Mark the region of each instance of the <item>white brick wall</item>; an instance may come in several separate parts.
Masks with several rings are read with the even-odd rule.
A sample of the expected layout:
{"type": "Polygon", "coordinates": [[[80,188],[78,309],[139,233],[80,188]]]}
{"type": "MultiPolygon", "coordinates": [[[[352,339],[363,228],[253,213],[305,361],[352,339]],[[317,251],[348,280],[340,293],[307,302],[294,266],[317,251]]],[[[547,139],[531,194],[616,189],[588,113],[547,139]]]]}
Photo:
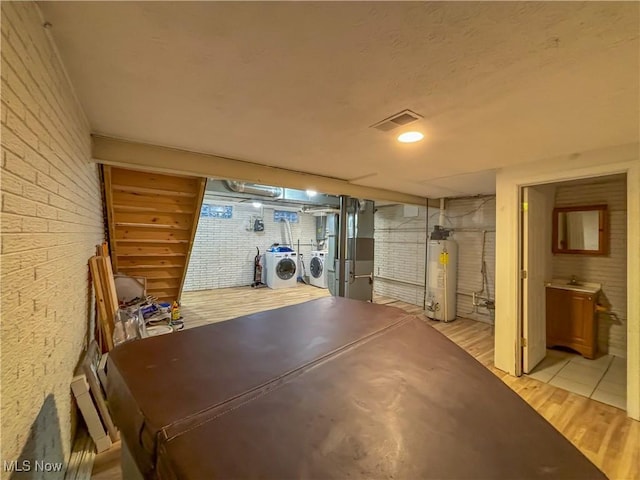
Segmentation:
{"type": "Polygon", "coordinates": [[[594,256],[563,254],[554,255],[552,262],[553,276],[557,278],[569,278],[574,274],[582,281],[602,283],[602,291],[603,299],[610,304],[612,314],[604,312],[599,314],[598,346],[600,351],[626,358],[627,313],[626,262],[627,258],[626,249],[627,226],[626,203],[626,182],[623,175],[602,183],[581,185],[559,185],[556,191],[556,207],[602,204],[608,204],[610,233],[609,242],[609,254],[605,256],[594,256]]]}
{"type": "MultiPolygon", "coordinates": [[[[452,238],[458,243],[457,292],[457,315],[463,317],[486,322],[492,322],[489,310],[484,307],[473,308],[471,293],[482,290],[481,258],[482,254],[483,230],[485,230],[485,258],[488,282],[483,296],[495,299],[495,238],[496,218],[495,211],[496,205],[495,196],[481,197],[457,198],[446,200],[445,227],[456,229],[452,238]]],[[[436,212],[430,221],[430,224],[437,223],[438,217],[436,212]]]]}
{"type": "MultiPolygon", "coordinates": [[[[428,234],[439,221],[439,209],[420,207],[418,217],[404,217],[404,207],[400,205],[378,207],[375,219],[375,252],[374,273],[377,277],[374,284],[374,291],[379,294],[417,305],[423,306],[424,293],[425,244],[428,234]],[[428,215],[428,233],[425,226],[426,215],[428,215]]],[[[481,290],[482,280],[480,272],[482,244],[482,230],[487,230],[485,250],[485,259],[487,266],[489,295],[494,298],[495,270],[495,196],[452,199],[447,200],[446,205],[444,227],[448,228],[471,229],[479,231],[456,231],[452,238],[458,242],[459,249],[458,268],[458,291],[470,295],[457,295],[457,315],[490,323],[491,318],[487,309],[480,306],[475,313],[472,304],[471,292],[481,290]]]]}
{"type": "MultiPolygon", "coordinates": [[[[200,218],[185,282],[185,291],[201,290],[251,285],[253,281],[254,258],[257,246],[262,255],[272,243],[288,244],[284,223],[273,221],[274,209],[264,207],[263,216],[265,228],[263,232],[253,232],[246,229],[251,216],[259,215],[261,211],[250,204],[243,204],[228,202],[212,201],[205,198],[204,203],[214,205],[233,205],[233,215],[232,219],[210,218],[200,218]]],[[[291,231],[294,243],[293,250],[298,250],[297,242],[300,241],[300,251],[303,255],[308,274],[310,255],[312,249],[311,241],[315,241],[316,218],[311,215],[299,213],[299,223],[291,223],[291,231]]]]}
{"type": "Polygon", "coordinates": [[[400,205],[376,206],[375,220],[374,293],[409,303],[422,306],[424,301],[424,283],[426,228],[426,219],[427,211],[426,207],[418,207],[418,216],[412,217],[404,217],[404,206],[400,205]]]}
{"type": "MultiPolygon", "coordinates": [[[[2,159],[1,179],[2,209],[1,260],[2,264],[1,345],[2,379],[1,418],[2,431],[0,459],[8,461],[19,459],[57,461],[65,461],[69,456],[75,417],[69,385],[93,320],[93,307],[87,261],[103,238],[102,212],[97,166],[91,162],[89,126],[76,100],[44,30],[38,8],[34,2],[2,2],[2,87],[1,91],[2,159]]],[[[63,474],[46,474],[47,479],[62,478],[63,474]]],[[[41,472],[29,478],[46,478],[41,472]]]]}

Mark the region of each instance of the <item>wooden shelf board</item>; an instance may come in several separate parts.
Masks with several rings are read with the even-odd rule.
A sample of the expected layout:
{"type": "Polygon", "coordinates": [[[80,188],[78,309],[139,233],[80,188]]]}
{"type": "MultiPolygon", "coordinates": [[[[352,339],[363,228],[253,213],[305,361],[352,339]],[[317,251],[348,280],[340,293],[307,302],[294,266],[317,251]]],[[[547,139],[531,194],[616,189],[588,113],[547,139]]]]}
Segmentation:
{"type": "Polygon", "coordinates": [[[196,196],[196,193],[193,192],[175,191],[160,189],[148,188],[136,186],[128,186],[124,185],[112,184],[112,189],[114,190],[126,192],[141,193],[157,195],[166,196],[188,197],[192,198],[196,196]]]}
{"type": "Polygon", "coordinates": [[[142,243],[165,244],[182,244],[189,243],[189,240],[174,240],[176,239],[171,240],[151,239],[115,239],[115,243],[142,243]]]}
{"type": "Polygon", "coordinates": [[[120,266],[119,269],[122,270],[149,269],[166,268],[182,268],[185,266],[182,264],[160,264],[156,265],[128,265],[120,266]]]}
{"type": "Polygon", "coordinates": [[[129,253],[131,254],[123,253],[118,253],[118,258],[141,257],[185,257],[187,253],[129,253]]]}
{"type": "Polygon", "coordinates": [[[116,222],[115,227],[124,227],[155,228],[162,229],[185,230],[190,230],[190,227],[182,227],[173,225],[146,223],[138,223],[120,222],[116,222]]]}
{"type": "Polygon", "coordinates": [[[132,205],[126,205],[114,204],[113,206],[114,210],[118,211],[139,212],[166,213],[170,214],[174,213],[187,214],[193,214],[193,209],[184,209],[164,207],[147,207],[132,205]]]}
{"type": "Polygon", "coordinates": [[[150,292],[162,292],[175,291],[179,290],[179,286],[174,286],[176,287],[161,287],[153,288],[149,287],[145,290],[149,293],[150,292]]]}

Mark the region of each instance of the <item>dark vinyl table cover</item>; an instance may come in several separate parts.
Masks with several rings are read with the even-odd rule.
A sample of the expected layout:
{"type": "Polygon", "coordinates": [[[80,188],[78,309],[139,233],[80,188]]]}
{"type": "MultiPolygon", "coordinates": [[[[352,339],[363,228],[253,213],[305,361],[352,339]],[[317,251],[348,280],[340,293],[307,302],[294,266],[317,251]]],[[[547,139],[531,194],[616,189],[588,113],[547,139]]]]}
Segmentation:
{"type": "Polygon", "coordinates": [[[110,352],[108,367],[108,396],[114,419],[141,472],[148,478],[196,480],[222,478],[322,479],[365,478],[497,479],[534,478],[565,479],[599,479],[606,478],[589,460],[504,383],[453,342],[417,318],[392,307],[334,297],[329,297],[175,333],[125,344],[110,352]]]}

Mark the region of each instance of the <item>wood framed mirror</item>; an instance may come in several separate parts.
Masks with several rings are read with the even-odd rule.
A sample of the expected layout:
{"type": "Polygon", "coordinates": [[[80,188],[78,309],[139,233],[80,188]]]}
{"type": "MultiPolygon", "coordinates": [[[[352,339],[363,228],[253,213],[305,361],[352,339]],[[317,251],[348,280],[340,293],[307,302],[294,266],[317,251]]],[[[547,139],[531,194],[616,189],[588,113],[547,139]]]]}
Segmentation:
{"type": "Polygon", "coordinates": [[[609,240],[608,219],[608,205],[588,205],[582,206],[554,208],[553,213],[552,246],[553,253],[595,255],[608,255],[609,240]]]}

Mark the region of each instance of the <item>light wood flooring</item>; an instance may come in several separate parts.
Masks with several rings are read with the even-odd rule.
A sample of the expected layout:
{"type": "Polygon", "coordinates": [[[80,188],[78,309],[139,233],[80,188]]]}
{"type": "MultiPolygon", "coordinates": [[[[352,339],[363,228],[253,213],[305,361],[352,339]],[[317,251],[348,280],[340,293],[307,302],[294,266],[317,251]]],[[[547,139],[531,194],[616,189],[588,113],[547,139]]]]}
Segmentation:
{"type": "Polygon", "coordinates": [[[273,290],[265,287],[261,288],[241,287],[189,292],[183,293],[181,301],[181,313],[185,320],[185,328],[192,328],[276,308],[301,303],[318,298],[329,296],[328,290],[300,284],[293,288],[273,290]]]}
{"type": "MultiPolygon", "coordinates": [[[[624,411],[552,386],[528,377],[513,377],[493,366],[493,333],[490,325],[462,318],[450,323],[433,322],[425,317],[420,307],[376,295],[374,302],[394,306],[422,318],[473,356],[506,384],[543,416],[611,479],[630,480],[640,480],[640,422],[629,419],[624,411]]],[[[266,288],[256,289],[245,287],[185,293],[182,298],[185,329],[266,310],[299,303],[328,295],[328,291],[300,284],[296,289],[271,290],[266,288]]],[[[121,480],[119,445],[115,445],[107,452],[97,455],[92,476],[93,480],[121,480]]],[[[518,434],[514,425],[514,435],[518,434]]]]}

